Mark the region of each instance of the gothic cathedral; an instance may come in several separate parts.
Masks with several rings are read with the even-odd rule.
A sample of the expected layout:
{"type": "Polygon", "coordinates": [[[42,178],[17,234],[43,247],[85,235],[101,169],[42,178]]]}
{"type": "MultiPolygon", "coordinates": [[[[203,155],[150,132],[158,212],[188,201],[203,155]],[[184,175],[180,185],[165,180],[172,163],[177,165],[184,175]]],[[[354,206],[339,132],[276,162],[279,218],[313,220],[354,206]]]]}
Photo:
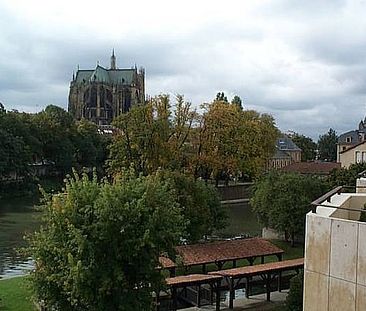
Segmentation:
{"type": "Polygon", "coordinates": [[[110,125],[114,117],[128,111],[132,105],[141,104],[145,103],[145,72],[143,68],[137,70],[136,66],[131,69],[118,69],[116,65],[116,58],[113,51],[109,70],[98,64],[94,70],[77,70],[76,77],[74,73],[70,86],[68,110],[74,117],[79,120],[83,118],[87,119],[99,125],[110,125]]]}

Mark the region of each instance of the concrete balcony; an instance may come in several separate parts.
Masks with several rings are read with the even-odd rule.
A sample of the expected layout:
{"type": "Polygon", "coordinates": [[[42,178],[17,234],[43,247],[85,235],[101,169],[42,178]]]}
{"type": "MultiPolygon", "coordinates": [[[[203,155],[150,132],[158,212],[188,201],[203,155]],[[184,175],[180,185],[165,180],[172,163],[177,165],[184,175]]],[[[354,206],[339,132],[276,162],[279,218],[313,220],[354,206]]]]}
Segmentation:
{"type": "Polygon", "coordinates": [[[329,193],[318,200],[314,201],[316,205],[313,212],[307,213],[306,219],[305,258],[304,310],[309,311],[315,310],[334,311],[357,311],[366,310],[366,223],[359,220],[366,201],[366,195],[365,191],[366,179],[362,178],[357,181],[359,187],[355,193],[340,193],[341,189],[339,188],[329,193]]]}

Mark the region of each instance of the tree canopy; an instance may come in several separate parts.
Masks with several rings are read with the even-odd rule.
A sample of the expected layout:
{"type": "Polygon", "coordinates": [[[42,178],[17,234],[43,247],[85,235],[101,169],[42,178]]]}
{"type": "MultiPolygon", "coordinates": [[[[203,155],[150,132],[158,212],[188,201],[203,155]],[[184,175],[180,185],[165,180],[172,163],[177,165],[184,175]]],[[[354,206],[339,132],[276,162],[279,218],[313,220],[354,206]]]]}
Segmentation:
{"type": "Polygon", "coordinates": [[[317,177],[301,175],[296,173],[285,173],[276,171],[272,171],[255,183],[254,194],[251,200],[251,204],[260,221],[263,225],[284,233],[286,237],[290,234],[292,243],[294,243],[296,235],[303,233],[305,225],[305,214],[311,210],[310,202],[319,197],[327,191],[328,187],[327,183],[317,177]]]}
{"type": "Polygon", "coordinates": [[[317,148],[317,144],[309,137],[296,133],[290,136],[290,137],[295,144],[302,150],[301,157],[301,161],[310,161],[315,160],[316,156],[317,148]]]}
{"type": "Polygon", "coordinates": [[[118,117],[113,124],[119,129],[119,133],[114,137],[113,142],[110,146],[110,159],[108,163],[110,174],[117,174],[121,170],[132,165],[136,171],[146,174],[152,173],[159,168],[176,170],[206,179],[212,178],[216,180],[246,176],[250,178],[259,174],[263,168],[266,161],[274,151],[278,131],[271,116],[248,110],[241,110],[238,105],[216,100],[212,103],[203,105],[203,114],[191,109],[191,104],[184,101],[183,96],[178,96],[174,105],[166,94],[151,99],[145,106],[135,106],[127,113],[118,117]]]}
{"type": "Polygon", "coordinates": [[[331,127],[327,133],[320,136],[318,141],[319,159],[322,160],[332,162],[337,161],[337,142],[338,138],[336,132],[331,127]]]}
{"type": "Polygon", "coordinates": [[[47,307],[68,311],[89,310],[121,310],[125,311],[150,310],[152,302],[151,290],[162,285],[162,276],[157,270],[159,254],[167,253],[174,256],[173,246],[180,242],[185,227],[185,223],[176,194],[167,182],[160,178],[159,173],[146,177],[142,176],[137,177],[127,172],[112,184],[104,180],[99,182],[96,177],[89,179],[86,174],[80,177],[76,174],[67,179],[64,192],[53,196],[46,195],[44,210],[44,224],[39,231],[29,238],[30,243],[29,252],[35,260],[35,270],[30,276],[37,298],[44,300],[47,307]]]}
{"type": "Polygon", "coordinates": [[[104,163],[107,154],[106,149],[109,139],[104,135],[98,134],[98,130],[96,125],[86,120],[75,121],[70,114],[63,109],[53,105],[45,107],[45,110],[35,114],[24,113],[20,113],[16,111],[6,111],[4,107],[0,108],[0,134],[1,138],[0,151],[0,175],[3,177],[14,173],[23,178],[30,173],[31,164],[39,162],[43,162],[54,163],[55,169],[61,172],[63,175],[71,171],[72,167],[80,168],[83,167],[101,167],[104,163]]]}

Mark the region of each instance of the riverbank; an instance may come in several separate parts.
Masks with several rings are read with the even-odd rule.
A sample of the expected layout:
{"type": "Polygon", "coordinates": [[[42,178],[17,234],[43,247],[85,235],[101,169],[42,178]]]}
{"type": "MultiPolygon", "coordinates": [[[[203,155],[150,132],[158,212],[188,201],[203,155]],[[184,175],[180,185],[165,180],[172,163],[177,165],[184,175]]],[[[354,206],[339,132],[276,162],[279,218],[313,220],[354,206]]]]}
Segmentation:
{"type": "Polygon", "coordinates": [[[36,310],[31,300],[31,290],[28,282],[26,277],[17,277],[9,279],[0,280],[0,310],[9,311],[34,311],[36,310]]]}
{"type": "Polygon", "coordinates": [[[33,178],[24,180],[8,182],[0,181],[0,199],[19,198],[40,198],[39,186],[43,189],[48,193],[57,192],[61,190],[64,183],[62,178],[56,177],[48,177],[46,178],[33,178]]]}

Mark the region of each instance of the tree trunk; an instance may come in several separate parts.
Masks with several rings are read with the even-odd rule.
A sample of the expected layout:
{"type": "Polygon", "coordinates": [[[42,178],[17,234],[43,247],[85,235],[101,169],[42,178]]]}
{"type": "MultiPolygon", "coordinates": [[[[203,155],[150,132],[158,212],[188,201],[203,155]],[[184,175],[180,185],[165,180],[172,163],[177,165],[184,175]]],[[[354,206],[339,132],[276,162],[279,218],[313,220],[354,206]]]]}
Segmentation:
{"type": "Polygon", "coordinates": [[[293,230],[291,233],[291,247],[294,247],[295,245],[295,233],[293,230]]]}

